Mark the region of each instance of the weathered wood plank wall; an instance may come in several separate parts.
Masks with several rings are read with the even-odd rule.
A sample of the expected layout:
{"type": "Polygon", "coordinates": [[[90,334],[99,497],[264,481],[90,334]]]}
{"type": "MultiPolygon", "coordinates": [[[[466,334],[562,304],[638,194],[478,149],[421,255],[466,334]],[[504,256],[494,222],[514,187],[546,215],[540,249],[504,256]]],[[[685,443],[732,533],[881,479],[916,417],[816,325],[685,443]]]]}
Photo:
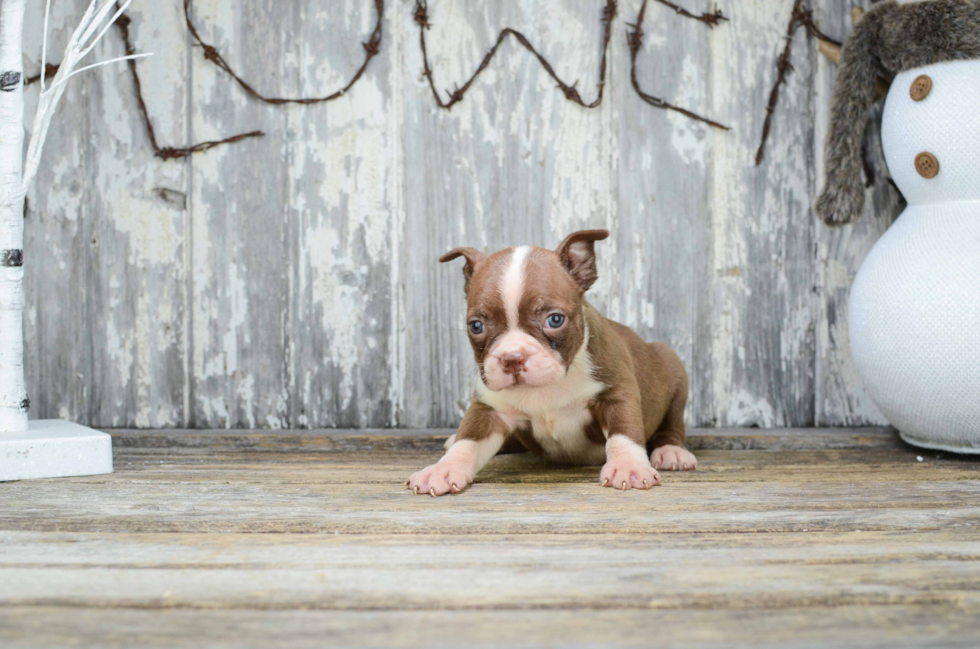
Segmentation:
{"type": "MultiPolygon", "coordinates": [[[[609,227],[615,234],[600,246],[601,276],[590,297],[605,313],[677,348],[692,374],[688,421],[695,426],[787,426],[873,424],[885,421],[863,393],[847,351],[846,306],[848,286],[864,255],[899,209],[877,152],[878,181],[864,219],[835,232],[816,222],[810,206],[823,177],[820,165],[834,65],[816,54],[816,43],[800,31],[791,48],[794,71],[782,89],[764,162],[752,166],[793,0],[724,0],[718,4],[731,21],[710,30],[654,2],[648,9],[638,74],[644,89],[733,126],[727,134],[641,102],[630,86],[626,25],[635,20],[640,0],[622,1],[613,27],[605,101],[592,111],[568,102],[532,56],[511,40],[452,112],[437,109],[424,78],[412,1],[388,0],[381,52],[352,91],[337,101],[313,106],[268,106],[250,98],[189,41],[179,0],[134,3],[131,29],[136,47],[156,55],[139,63],[145,97],[161,144],[180,145],[261,128],[267,135],[174,162],[155,159],[136,111],[132,80],[123,65],[90,72],[71,86],[52,132],[27,215],[27,361],[34,417],[63,417],[100,427],[417,427],[454,425],[465,408],[474,367],[464,333],[461,269],[435,262],[440,253],[461,244],[493,249],[521,242],[550,246],[580,227],[609,227]]],[[[285,3],[268,0],[196,0],[191,6],[203,35],[260,91],[274,95],[323,95],[341,86],[360,63],[374,20],[374,2],[285,3]]],[[[469,76],[506,25],[522,30],[589,102],[599,77],[602,0],[504,0],[480,3],[431,0],[428,46],[438,88],[452,88],[469,76]]],[[[815,17],[827,33],[841,38],[850,29],[852,0],[814,0],[815,17]]],[[[86,2],[55,2],[51,38],[56,50],[86,2]]],[[[42,7],[34,6],[27,20],[28,74],[39,69],[42,7]]],[[[121,55],[122,41],[113,33],[98,56],[121,55]]],[[[691,10],[712,10],[715,1],[688,0],[691,10]]]]}

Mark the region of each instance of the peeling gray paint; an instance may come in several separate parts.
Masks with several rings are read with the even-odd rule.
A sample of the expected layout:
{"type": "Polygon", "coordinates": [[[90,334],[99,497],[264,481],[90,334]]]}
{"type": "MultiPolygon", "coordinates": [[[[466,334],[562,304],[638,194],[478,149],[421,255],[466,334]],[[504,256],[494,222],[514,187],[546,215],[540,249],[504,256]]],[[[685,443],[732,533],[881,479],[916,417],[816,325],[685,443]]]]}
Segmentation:
{"type": "MultiPolygon", "coordinates": [[[[600,246],[600,278],[589,297],[603,312],[677,348],[692,376],[688,421],[695,425],[758,426],[866,424],[884,421],[862,392],[846,348],[846,297],[854,271],[898,208],[878,154],[878,179],[864,219],[841,230],[828,231],[812,217],[833,67],[800,32],[793,46],[794,72],[781,96],[764,165],[751,166],[792,0],[721,2],[730,22],[710,30],[655,3],[649,6],[638,74],[643,87],[735,127],[727,134],[647,106],[631,91],[624,25],[636,8],[621,5],[610,47],[607,99],[592,112],[568,103],[525,50],[505,45],[463,102],[448,112],[436,110],[424,78],[410,4],[387,3],[382,50],[350,94],[325,105],[277,107],[254,102],[187,42],[179,2],[143,3],[131,8],[135,46],[158,55],[138,62],[151,118],[162,141],[179,144],[260,128],[268,135],[169,163],[155,159],[137,117],[130,79],[120,67],[95,70],[69,87],[50,133],[41,172],[30,195],[31,215],[26,234],[26,366],[37,417],[63,417],[99,427],[311,428],[328,427],[453,426],[468,403],[473,360],[464,333],[460,269],[435,261],[446,249],[463,244],[490,250],[522,242],[552,246],[574,228],[609,227],[615,235],[600,246]]],[[[319,95],[342,84],[364,56],[359,43],[373,26],[373,2],[343,0],[339,6],[254,0],[199,0],[193,6],[201,27],[232,65],[266,94],[319,95]]],[[[468,77],[505,25],[521,29],[583,93],[597,83],[601,2],[522,0],[480,3],[429,1],[431,65],[446,85],[468,77]]],[[[850,28],[850,0],[818,0],[815,15],[826,32],[840,37],[850,28]]],[[[42,7],[31,6],[26,25],[28,75],[38,69],[42,7]]],[[[51,43],[63,42],[84,2],[53,6],[51,43]]],[[[104,59],[123,54],[117,34],[92,54],[104,59]]],[[[29,86],[25,97],[31,113],[37,89],[29,86]]]]}

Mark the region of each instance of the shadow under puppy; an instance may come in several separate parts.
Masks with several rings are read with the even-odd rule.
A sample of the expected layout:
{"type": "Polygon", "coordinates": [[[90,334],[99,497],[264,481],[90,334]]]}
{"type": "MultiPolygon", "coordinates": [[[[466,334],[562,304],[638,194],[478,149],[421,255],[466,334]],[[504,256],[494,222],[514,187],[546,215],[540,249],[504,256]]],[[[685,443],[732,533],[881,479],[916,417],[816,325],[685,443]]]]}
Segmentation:
{"type": "Polygon", "coordinates": [[[609,237],[607,230],[587,230],[570,234],[555,251],[529,246],[511,247],[488,256],[473,248],[457,248],[440,257],[442,263],[464,256],[463,270],[467,300],[467,330],[480,372],[474,397],[442,460],[413,474],[406,484],[417,494],[440,495],[459,492],[474,481],[475,475],[509,441],[516,440],[529,450],[557,462],[575,464],[604,464],[598,479],[604,487],[648,489],[661,482],[657,469],[684,470],[697,468],[696,458],[684,448],[685,432],[683,417],[688,391],[688,377],[680,357],[664,343],[646,343],[631,329],[601,316],[583,296],[597,278],[594,242],[609,237]]]}

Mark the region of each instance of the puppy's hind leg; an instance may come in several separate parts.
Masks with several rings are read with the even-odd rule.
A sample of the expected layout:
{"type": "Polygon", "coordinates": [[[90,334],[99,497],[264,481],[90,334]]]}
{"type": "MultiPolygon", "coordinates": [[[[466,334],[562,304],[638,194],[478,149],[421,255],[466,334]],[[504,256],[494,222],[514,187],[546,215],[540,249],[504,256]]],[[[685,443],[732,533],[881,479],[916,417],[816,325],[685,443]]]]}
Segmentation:
{"type": "Polygon", "coordinates": [[[684,448],[686,435],[684,420],[684,411],[687,399],[687,381],[685,380],[679,386],[657,431],[650,441],[648,448],[652,446],[651,463],[654,468],[666,470],[697,470],[697,460],[694,455],[684,448]]]}

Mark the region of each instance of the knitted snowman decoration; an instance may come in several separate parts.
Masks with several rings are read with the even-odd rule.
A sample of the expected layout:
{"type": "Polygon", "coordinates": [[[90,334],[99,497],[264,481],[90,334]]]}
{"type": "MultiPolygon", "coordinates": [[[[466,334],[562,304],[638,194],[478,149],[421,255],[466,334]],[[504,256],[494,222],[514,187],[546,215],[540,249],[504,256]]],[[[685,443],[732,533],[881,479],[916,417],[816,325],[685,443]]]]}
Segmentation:
{"type": "Polygon", "coordinates": [[[853,358],[869,394],[906,441],[923,447],[980,454],[980,0],[921,0],[901,3],[886,0],[875,5],[855,27],[844,45],[834,87],[826,161],[827,186],[815,205],[818,213],[830,225],[846,224],[861,215],[864,197],[860,149],[867,112],[875,100],[875,77],[895,75],[883,110],[882,145],[891,176],[908,201],[908,208],[872,248],[855,278],[849,302],[849,334],[853,358]]]}

